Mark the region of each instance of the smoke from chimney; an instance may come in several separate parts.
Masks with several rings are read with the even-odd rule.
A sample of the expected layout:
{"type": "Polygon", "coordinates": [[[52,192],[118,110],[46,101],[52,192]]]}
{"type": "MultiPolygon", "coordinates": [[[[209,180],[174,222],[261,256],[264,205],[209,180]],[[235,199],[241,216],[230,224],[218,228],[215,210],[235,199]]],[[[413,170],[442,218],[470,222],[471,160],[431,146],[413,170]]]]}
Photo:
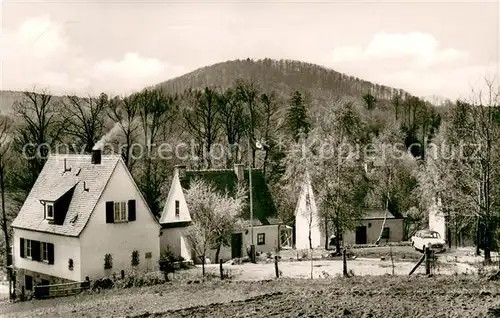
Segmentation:
{"type": "Polygon", "coordinates": [[[91,150],[103,150],[104,146],[111,140],[120,132],[122,127],[121,127],[119,123],[115,123],[115,124],[110,131],[109,131],[103,136],[101,138],[94,146],[91,150]]]}

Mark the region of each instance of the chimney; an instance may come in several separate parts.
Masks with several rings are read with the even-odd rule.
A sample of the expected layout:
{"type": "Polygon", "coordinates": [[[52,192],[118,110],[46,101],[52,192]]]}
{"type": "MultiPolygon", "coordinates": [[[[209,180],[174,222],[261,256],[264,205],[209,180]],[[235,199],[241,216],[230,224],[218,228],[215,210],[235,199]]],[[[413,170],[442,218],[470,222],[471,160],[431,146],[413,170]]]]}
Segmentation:
{"type": "Polygon", "coordinates": [[[99,149],[94,149],[92,150],[91,163],[94,164],[101,164],[101,155],[102,151],[99,149]]]}
{"type": "Polygon", "coordinates": [[[240,181],[240,183],[244,182],[244,164],[240,164],[242,163],[238,164],[234,164],[234,171],[237,177],[239,183],[240,181]]]}
{"type": "Polygon", "coordinates": [[[186,169],[186,166],[184,165],[176,165],[175,168],[174,173],[177,173],[180,179],[181,178],[185,175],[184,174],[186,169]]]}

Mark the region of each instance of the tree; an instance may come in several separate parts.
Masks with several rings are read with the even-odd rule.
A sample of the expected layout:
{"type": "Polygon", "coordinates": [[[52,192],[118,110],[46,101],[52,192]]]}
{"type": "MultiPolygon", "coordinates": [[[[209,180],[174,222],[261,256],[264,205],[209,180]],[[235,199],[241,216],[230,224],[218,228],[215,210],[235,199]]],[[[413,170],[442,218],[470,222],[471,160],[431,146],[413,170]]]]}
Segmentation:
{"type": "MultiPolygon", "coordinates": [[[[18,153],[22,154],[20,159],[26,162],[22,170],[16,173],[16,180],[17,188],[25,194],[27,194],[36,180],[43,167],[49,153],[61,140],[61,138],[67,126],[67,119],[60,115],[61,108],[59,102],[53,100],[52,95],[44,91],[39,93],[34,91],[32,92],[23,92],[24,99],[15,103],[13,106],[14,113],[21,121],[17,127],[17,131],[14,145],[18,153]]],[[[18,200],[24,201],[24,196],[18,200]]]]}
{"type": "Polygon", "coordinates": [[[67,130],[68,134],[76,138],[79,146],[84,146],[85,152],[90,153],[95,144],[96,144],[102,135],[104,124],[104,118],[103,114],[106,108],[108,101],[108,97],[103,92],[98,98],[90,96],[86,98],[82,98],[75,96],[69,96],[63,104],[65,115],[68,123],[67,130]]]}
{"type": "MultiPolygon", "coordinates": [[[[272,92],[268,94],[265,93],[261,95],[260,100],[262,105],[263,115],[263,138],[266,144],[265,151],[264,161],[263,166],[263,173],[266,174],[266,169],[268,165],[271,158],[276,158],[279,162],[279,157],[282,156],[281,150],[276,147],[274,147],[276,143],[276,135],[281,128],[280,120],[277,118],[279,106],[279,102],[275,92],[272,92]]],[[[277,170],[281,168],[278,166],[274,166],[274,167],[277,170]]]]}
{"type": "MultiPolygon", "coordinates": [[[[252,81],[248,81],[238,80],[236,83],[236,90],[238,97],[241,101],[245,107],[244,112],[248,118],[247,130],[246,135],[251,141],[256,140],[256,130],[260,127],[262,119],[262,109],[261,104],[259,101],[259,89],[256,84],[252,81]]],[[[251,151],[252,158],[251,161],[252,168],[255,168],[255,163],[256,149],[254,148],[250,149],[247,151],[251,151]]]]}
{"type": "Polygon", "coordinates": [[[220,122],[218,119],[219,108],[218,107],[218,93],[213,89],[206,87],[202,92],[196,91],[192,97],[189,109],[183,109],[183,115],[186,129],[197,141],[199,145],[199,149],[202,154],[204,165],[206,168],[210,168],[212,164],[211,152],[213,144],[216,142],[220,128],[220,122]]]}
{"type": "Polygon", "coordinates": [[[232,163],[237,161],[239,158],[239,146],[241,138],[247,129],[247,119],[244,115],[244,109],[243,104],[235,89],[231,88],[218,95],[218,103],[219,115],[221,123],[226,135],[228,146],[228,150],[226,160],[226,167],[230,167],[232,163]]]}
{"type": "Polygon", "coordinates": [[[373,162],[375,167],[370,174],[370,178],[374,186],[374,191],[377,198],[380,198],[381,204],[385,212],[383,221],[378,239],[376,241],[376,245],[380,242],[386,222],[388,212],[391,210],[391,202],[395,197],[399,189],[400,185],[409,181],[406,175],[402,180],[397,180],[402,176],[398,173],[406,166],[410,167],[415,164],[413,157],[408,153],[403,142],[403,135],[400,130],[395,127],[387,127],[374,142],[375,152],[374,156],[368,159],[373,162]]]}
{"type": "Polygon", "coordinates": [[[192,181],[189,188],[186,192],[186,201],[189,207],[192,218],[192,224],[188,229],[187,237],[194,252],[202,260],[203,276],[205,273],[205,261],[208,250],[213,248],[217,249],[217,253],[216,257],[218,260],[218,252],[222,245],[228,245],[232,234],[238,225],[237,218],[243,208],[246,190],[242,187],[239,187],[234,197],[227,192],[223,193],[218,192],[213,185],[202,180],[198,179],[192,181]]]}
{"type": "Polygon", "coordinates": [[[363,100],[365,101],[366,107],[369,111],[374,110],[376,106],[377,100],[371,93],[365,93],[367,94],[363,95],[363,100]]]}
{"type": "Polygon", "coordinates": [[[500,186],[498,182],[500,178],[500,171],[499,167],[500,161],[500,115],[499,94],[494,87],[495,83],[486,79],[486,97],[480,92],[470,102],[458,101],[452,111],[451,127],[448,136],[455,146],[460,148],[460,153],[456,153],[453,162],[457,168],[453,170],[456,182],[455,189],[457,195],[467,199],[469,207],[476,207],[461,212],[465,215],[475,214],[477,219],[477,247],[484,247],[484,259],[486,263],[491,262],[491,251],[494,246],[494,239],[498,226],[500,199],[500,186]]]}
{"type": "Polygon", "coordinates": [[[136,95],[132,95],[124,98],[116,97],[110,100],[107,110],[108,117],[115,123],[111,131],[119,131],[124,135],[125,141],[125,149],[120,149],[123,158],[128,169],[131,171],[135,162],[132,157],[132,145],[136,140],[139,127],[137,118],[139,110],[136,95]]]}
{"type": "MultiPolygon", "coordinates": [[[[10,148],[12,139],[11,135],[12,131],[12,119],[5,116],[1,116],[0,119],[0,192],[2,204],[1,206],[2,212],[2,230],[4,238],[5,248],[5,266],[9,265],[10,243],[10,233],[8,225],[9,221],[7,213],[6,200],[5,181],[6,165],[10,155],[10,148]]],[[[10,269],[9,271],[9,299],[11,296],[11,285],[12,279],[10,269]]]]}
{"type": "Polygon", "coordinates": [[[290,101],[290,107],[287,113],[287,125],[290,132],[294,141],[297,142],[299,138],[299,133],[302,132],[308,135],[311,126],[308,119],[307,110],[302,94],[298,91],[295,91],[290,101]]]}
{"type": "Polygon", "coordinates": [[[137,93],[135,97],[137,104],[140,122],[140,126],[142,131],[146,150],[143,157],[141,168],[139,172],[138,185],[144,195],[147,202],[153,213],[157,216],[161,214],[160,201],[165,192],[163,186],[167,180],[168,170],[165,166],[165,162],[153,154],[153,149],[158,149],[156,143],[159,139],[160,133],[165,126],[171,126],[173,115],[174,117],[175,102],[174,97],[164,93],[157,89],[151,89],[137,93]]]}
{"type": "MultiPolygon", "coordinates": [[[[326,238],[331,227],[334,231],[338,239],[344,231],[355,227],[363,214],[362,205],[368,189],[362,168],[353,146],[358,140],[364,125],[363,121],[353,104],[339,100],[332,108],[324,109],[317,127],[306,136],[303,132],[299,134],[299,142],[294,144],[284,160],[286,171],[282,179],[290,201],[294,202],[298,194],[303,177],[307,172],[311,178],[311,182],[316,199],[320,219],[324,221],[323,226],[326,238]]],[[[340,253],[340,241],[337,240],[337,252],[340,253]]]]}

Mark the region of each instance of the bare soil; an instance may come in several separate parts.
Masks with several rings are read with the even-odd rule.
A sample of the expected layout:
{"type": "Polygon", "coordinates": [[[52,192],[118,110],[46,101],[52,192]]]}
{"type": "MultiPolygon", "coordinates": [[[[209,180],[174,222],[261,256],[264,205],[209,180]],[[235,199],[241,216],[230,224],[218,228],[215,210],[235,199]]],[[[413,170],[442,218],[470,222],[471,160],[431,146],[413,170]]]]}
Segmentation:
{"type": "Polygon", "coordinates": [[[458,276],[390,276],[386,275],[344,278],[320,279],[284,279],[264,281],[226,281],[214,280],[206,282],[179,281],[152,287],[113,290],[97,294],[12,304],[0,304],[0,316],[5,317],[500,317],[500,282],[481,279],[476,275],[458,276]]]}

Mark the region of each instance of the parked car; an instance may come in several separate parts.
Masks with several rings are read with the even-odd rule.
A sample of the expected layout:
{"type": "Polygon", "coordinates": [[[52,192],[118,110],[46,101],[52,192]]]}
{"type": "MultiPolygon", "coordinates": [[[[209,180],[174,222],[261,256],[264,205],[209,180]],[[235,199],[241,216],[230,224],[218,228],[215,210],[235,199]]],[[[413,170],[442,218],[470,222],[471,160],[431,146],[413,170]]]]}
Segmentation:
{"type": "Polygon", "coordinates": [[[437,252],[442,252],[446,250],[446,241],[442,238],[438,232],[430,230],[418,230],[411,238],[411,242],[415,249],[418,250],[424,251],[426,246],[433,250],[437,252]]]}

